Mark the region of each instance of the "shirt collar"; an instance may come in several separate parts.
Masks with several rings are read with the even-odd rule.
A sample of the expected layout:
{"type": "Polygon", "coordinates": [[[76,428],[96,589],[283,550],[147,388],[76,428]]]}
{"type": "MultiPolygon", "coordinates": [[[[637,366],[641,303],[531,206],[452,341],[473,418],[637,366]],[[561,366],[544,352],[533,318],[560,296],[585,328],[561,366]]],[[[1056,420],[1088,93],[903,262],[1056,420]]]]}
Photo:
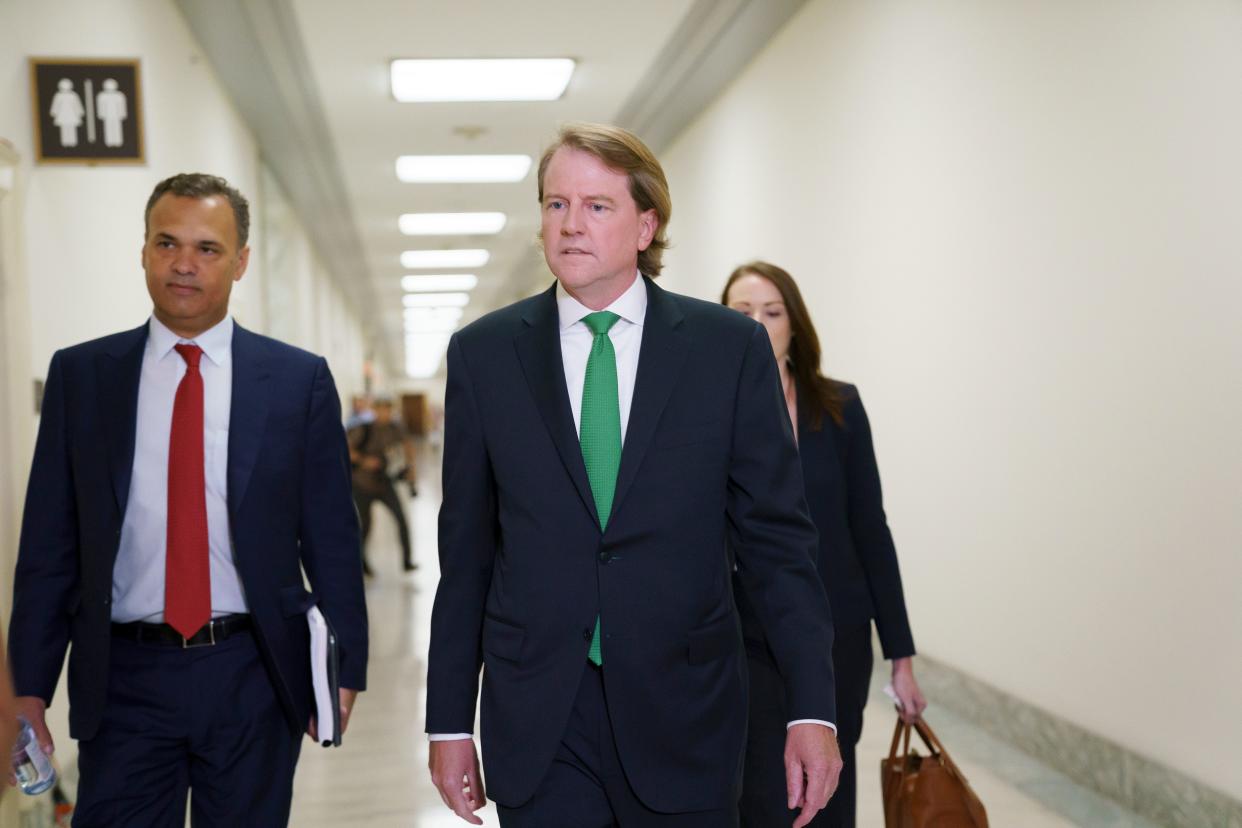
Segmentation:
{"type": "Polygon", "coordinates": [[[185,342],[191,342],[201,348],[205,356],[216,366],[222,365],[230,357],[234,326],[231,314],[215,325],[192,339],[184,339],[175,333],[153,316],[149,320],[149,335],[148,344],[157,360],[161,360],[173,351],[175,345],[185,342]]]}
{"type": "MultiPolygon", "coordinates": [[[[636,270],[636,277],[630,287],[612,303],[604,309],[615,313],[627,322],[641,327],[644,322],[648,298],[645,280],[636,270]]],[[[593,312],[568,293],[558,280],[556,290],[556,295],[559,317],[560,328],[563,332],[580,321],[587,315],[593,312]]]]}

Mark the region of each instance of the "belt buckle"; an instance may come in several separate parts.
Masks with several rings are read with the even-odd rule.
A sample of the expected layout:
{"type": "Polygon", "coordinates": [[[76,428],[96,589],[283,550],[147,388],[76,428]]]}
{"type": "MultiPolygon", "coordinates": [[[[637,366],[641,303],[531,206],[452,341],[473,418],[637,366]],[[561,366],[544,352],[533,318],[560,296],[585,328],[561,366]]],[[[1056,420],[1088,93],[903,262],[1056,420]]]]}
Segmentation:
{"type": "Polygon", "coordinates": [[[215,619],[210,619],[207,627],[209,634],[209,640],[205,642],[201,642],[196,644],[191,644],[189,639],[182,635],[182,643],[183,649],[188,649],[206,646],[214,646],[216,642],[214,634],[215,619]]]}

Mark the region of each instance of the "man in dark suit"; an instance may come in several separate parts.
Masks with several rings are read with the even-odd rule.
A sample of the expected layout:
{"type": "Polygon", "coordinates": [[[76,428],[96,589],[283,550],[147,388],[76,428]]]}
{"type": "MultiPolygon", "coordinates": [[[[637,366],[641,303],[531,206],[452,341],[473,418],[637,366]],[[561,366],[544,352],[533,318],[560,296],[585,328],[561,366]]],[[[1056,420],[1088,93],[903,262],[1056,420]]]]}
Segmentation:
{"type": "Polygon", "coordinates": [[[474,825],[485,796],[471,733],[483,666],[482,742],[488,789],[507,828],[724,827],[735,824],[746,719],[745,662],[731,587],[730,537],[786,680],[791,712],[786,750],[790,804],[803,809],[795,825],[805,824],[829,799],[841,767],[833,730],[832,632],[827,600],[813,563],[817,536],[806,510],[797,456],[767,335],[755,322],[724,308],[666,292],[655,285],[671,205],[661,165],[637,137],[619,128],[584,124],[567,127],[544,155],[539,171],[543,247],[557,283],[544,293],[486,316],[456,334],[449,347],[439,585],[433,611],[427,706],[431,775],[447,806],[474,825]]]}
{"type": "Polygon", "coordinates": [[[154,313],[142,327],[58,351],[49,368],[21,535],[10,635],[10,652],[19,707],[49,754],[53,744],[44,720],[69,645],[70,732],[79,744],[80,779],[74,826],[184,826],[187,790],[191,789],[194,826],[286,825],[301,734],[314,731],[307,610],[316,601],[339,635],[342,723],[365,682],[367,635],[356,516],[351,500],[348,456],[334,383],[324,359],[242,329],[227,313],[231,287],[247,270],[248,205],[242,195],[215,176],[187,173],[160,182],[148,202],[142,260],[154,313]]]}

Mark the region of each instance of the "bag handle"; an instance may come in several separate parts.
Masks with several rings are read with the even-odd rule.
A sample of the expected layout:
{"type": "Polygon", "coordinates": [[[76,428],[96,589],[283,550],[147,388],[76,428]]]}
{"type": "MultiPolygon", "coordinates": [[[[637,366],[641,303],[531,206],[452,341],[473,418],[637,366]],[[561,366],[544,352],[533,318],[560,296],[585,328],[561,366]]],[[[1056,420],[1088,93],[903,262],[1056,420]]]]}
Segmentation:
{"type": "Polygon", "coordinates": [[[910,754],[911,725],[905,724],[899,715],[897,719],[894,734],[890,748],[889,761],[889,767],[899,767],[899,787],[904,788],[905,782],[910,770],[910,764],[907,758],[910,754]],[[903,741],[902,736],[905,736],[899,761],[897,752],[899,742],[903,741]]]}
{"type": "MultiPolygon", "coordinates": [[[[927,748],[931,756],[940,758],[954,772],[960,776],[960,772],[950,758],[943,745],[927,723],[920,718],[912,724],[907,724],[898,716],[890,749],[889,757],[890,763],[898,761],[898,744],[902,743],[901,757],[909,756],[910,752],[911,731],[917,732],[927,748]]],[[[899,764],[905,777],[907,763],[903,761],[899,764]]]]}
{"type": "Polygon", "coordinates": [[[951,773],[965,783],[966,779],[930,726],[921,718],[915,721],[914,727],[930,751],[937,755],[951,773]]]}
{"type": "Polygon", "coordinates": [[[895,761],[898,756],[898,745],[904,735],[904,743],[901,756],[909,755],[910,730],[910,726],[905,724],[900,717],[898,717],[890,749],[889,757],[890,761],[895,761]]]}
{"type": "Polygon", "coordinates": [[[907,724],[898,716],[889,755],[890,760],[894,760],[898,757],[897,750],[898,744],[904,734],[903,755],[908,755],[911,730],[916,731],[927,748],[932,755],[947,755],[942,743],[927,724],[920,718],[912,724],[907,724]]]}
{"type": "Polygon", "coordinates": [[[946,753],[942,744],[938,738],[927,723],[921,719],[916,720],[912,727],[916,730],[926,746],[933,754],[945,755],[946,753]]]}

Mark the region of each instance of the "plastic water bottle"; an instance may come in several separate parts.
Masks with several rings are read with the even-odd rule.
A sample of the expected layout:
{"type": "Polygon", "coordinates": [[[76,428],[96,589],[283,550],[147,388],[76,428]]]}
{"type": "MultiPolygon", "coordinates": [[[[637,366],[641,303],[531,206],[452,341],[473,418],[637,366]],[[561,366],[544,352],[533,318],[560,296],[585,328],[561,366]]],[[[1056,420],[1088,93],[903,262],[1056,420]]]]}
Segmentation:
{"type": "Polygon", "coordinates": [[[21,729],[12,753],[12,768],[20,788],[25,794],[34,795],[42,793],[52,787],[56,780],[56,773],[49,758],[43,751],[30,724],[20,716],[21,729]]]}

